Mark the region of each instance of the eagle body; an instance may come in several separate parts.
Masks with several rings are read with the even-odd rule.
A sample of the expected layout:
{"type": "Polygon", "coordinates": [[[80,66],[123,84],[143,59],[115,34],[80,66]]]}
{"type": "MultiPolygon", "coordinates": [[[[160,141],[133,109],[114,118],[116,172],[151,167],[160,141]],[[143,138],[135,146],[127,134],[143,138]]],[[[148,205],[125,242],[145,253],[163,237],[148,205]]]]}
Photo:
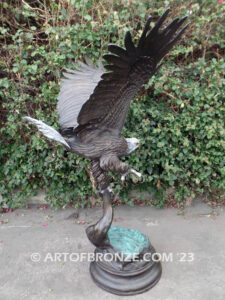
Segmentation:
{"type": "Polygon", "coordinates": [[[40,121],[30,117],[25,117],[25,120],[33,122],[45,136],[64,145],[68,151],[75,153],[91,160],[91,165],[93,176],[100,189],[105,189],[109,183],[106,173],[109,171],[121,173],[124,180],[126,174],[132,173],[139,177],[141,175],[134,170],[127,164],[119,159],[122,156],[127,155],[137,148],[139,141],[135,138],[124,138],[121,134],[126,118],[129,107],[132,99],[139,90],[161,66],[159,63],[181,37],[188,25],[181,28],[187,18],[176,18],[166,27],[162,28],[163,23],[167,17],[169,10],[168,8],[157,22],[153,28],[150,27],[151,21],[151,16],[147,21],[136,47],[132,40],[131,33],[127,31],[124,41],[125,48],[115,45],[109,45],[108,49],[110,53],[103,56],[103,58],[107,63],[103,66],[101,58],[97,67],[85,56],[85,62],[79,61],[74,69],[66,69],[58,98],[57,110],[59,115],[60,133],[50,126],[40,121]]]}
{"type": "Polygon", "coordinates": [[[100,132],[96,132],[96,134],[93,138],[91,134],[89,139],[80,139],[77,135],[69,138],[65,138],[66,142],[70,145],[70,151],[84,157],[88,159],[100,159],[102,156],[115,155],[118,157],[120,157],[128,154],[128,145],[125,138],[121,136],[116,136],[112,134],[109,129],[105,133],[100,132]]]}

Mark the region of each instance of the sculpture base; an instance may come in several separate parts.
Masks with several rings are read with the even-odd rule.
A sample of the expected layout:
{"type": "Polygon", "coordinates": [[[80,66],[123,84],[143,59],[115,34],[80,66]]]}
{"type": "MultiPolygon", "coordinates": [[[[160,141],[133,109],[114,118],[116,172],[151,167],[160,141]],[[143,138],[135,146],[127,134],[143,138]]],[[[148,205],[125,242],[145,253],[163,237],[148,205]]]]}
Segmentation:
{"type": "Polygon", "coordinates": [[[92,262],[90,266],[90,271],[93,281],[101,288],[111,293],[119,295],[133,295],[142,293],[147,291],[157,284],[161,276],[162,269],[160,263],[156,263],[150,266],[150,268],[146,270],[145,269],[137,274],[133,274],[131,275],[126,272],[121,272],[113,274],[101,268],[96,262],[92,262]]]}
{"type": "Polygon", "coordinates": [[[95,254],[95,261],[91,262],[90,267],[90,273],[93,280],[99,287],[111,293],[119,295],[133,295],[142,293],[152,288],[159,281],[162,272],[161,263],[160,263],[154,248],[151,246],[147,237],[138,231],[114,226],[110,229],[108,237],[112,246],[102,249],[96,247],[95,254]],[[135,249],[137,251],[132,253],[131,248],[135,249]],[[120,248],[122,244],[124,248],[120,248]],[[118,235],[118,242],[116,238],[118,235]]]}

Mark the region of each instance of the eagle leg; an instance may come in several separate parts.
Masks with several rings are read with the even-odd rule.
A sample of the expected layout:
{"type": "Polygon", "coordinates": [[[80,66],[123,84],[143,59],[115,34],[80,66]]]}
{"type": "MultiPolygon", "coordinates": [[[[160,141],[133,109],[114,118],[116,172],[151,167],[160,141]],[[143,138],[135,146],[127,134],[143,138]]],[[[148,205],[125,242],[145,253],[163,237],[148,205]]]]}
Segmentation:
{"type": "Polygon", "coordinates": [[[108,155],[103,155],[100,159],[100,166],[102,170],[107,171],[119,173],[125,174],[130,168],[130,167],[127,163],[120,161],[118,157],[116,155],[110,154],[106,154],[108,155]]]}
{"type": "Polygon", "coordinates": [[[106,188],[109,188],[110,180],[110,179],[106,174],[106,173],[100,166],[100,164],[98,160],[92,160],[91,163],[91,171],[94,181],[95,187],[101,191],[99,192],[103,192],[106,188]]]}
{"type": "Polygon", "coordinates": [[[143,175],[142,174],[131,168],[127,163],[120,161],[118,157],[114,155],[104,155],[106,156],[102,156],[100,160],[100,166],[104,171],[108,171],[120,173],[122,174],[121,179],[123,181],[125,181],[126,176],[129,174],[133,174],[138,178],[139,178],[143,175]]]}

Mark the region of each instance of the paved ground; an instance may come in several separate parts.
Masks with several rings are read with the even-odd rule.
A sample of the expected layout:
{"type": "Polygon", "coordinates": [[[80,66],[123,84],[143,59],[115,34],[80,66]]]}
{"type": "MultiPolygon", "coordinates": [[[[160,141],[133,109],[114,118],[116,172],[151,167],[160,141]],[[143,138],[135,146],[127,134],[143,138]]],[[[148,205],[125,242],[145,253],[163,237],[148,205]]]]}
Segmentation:
{"type": "Polygon", "coordinates": [[[202,203],[196,203],[183,215],[178,215],[178,211],[174,209],[167,209],[161,210],[148,207],[129,207],[125,206],[116,208],[114,225],[120,225],[137,229],[148,235],[158,253],[166,253],[170,259],[170,262],[163,261],[163,274],[159,283],[149,292],[137,296],[121,297],[109,294],[95,286],[89,275],[89,265],[88,261],[80,262],[70,261],[66,255],[62,254],[61,261],[57,261],[55,253],[70,253],[92,252],[94,249],[87,239],[84,230],[86,225],[84,221],[93,222],[101,216],[101,208],[81,210],[79,219],[67,218],[73,213],[73,209],[55,211],[51,209],[42,209],[34,207],[29,209],[22,209],[6,214],[0,215],[0,220],[4,222],[0,226],[0,300],[20,300],[25,299],[34,300],[73,300],[96,299],[101,300],[125,299],[179,300],[219,300],[225,299],[225,213],[222,207],[213,212],[209,207],[202,203]]]}

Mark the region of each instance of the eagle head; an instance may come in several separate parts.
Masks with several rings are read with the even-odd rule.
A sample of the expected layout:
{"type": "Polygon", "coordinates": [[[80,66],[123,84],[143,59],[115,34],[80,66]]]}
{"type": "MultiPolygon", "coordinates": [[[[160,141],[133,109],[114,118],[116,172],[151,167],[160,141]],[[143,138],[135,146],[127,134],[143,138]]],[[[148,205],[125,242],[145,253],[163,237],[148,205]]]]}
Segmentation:
{"type": "Polygon", "coordinates": [[[140,143],[140,141],[136,138],[126,138],[127,146],[128,146],[127,149],[127,154],[129,154],[135,150],[136,149],[137,149],[140,143]]]}

